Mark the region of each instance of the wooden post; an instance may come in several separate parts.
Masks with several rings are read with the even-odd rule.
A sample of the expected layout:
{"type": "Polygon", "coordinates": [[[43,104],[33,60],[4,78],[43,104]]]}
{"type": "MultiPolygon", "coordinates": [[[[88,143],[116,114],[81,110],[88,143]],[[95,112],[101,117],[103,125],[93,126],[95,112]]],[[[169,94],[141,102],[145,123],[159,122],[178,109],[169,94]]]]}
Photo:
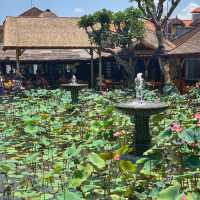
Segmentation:
{"type": "Polygon", "coordinates": [[[91,61],[91,88],[94,88],[94,56],[93,49],[90,49],[91,61]]]}
{"type": "Polygon", "coordinates": [[[177,69],[178,73],[178,84],[179,82],[178,87],[179,91],[182,92],[183,91],[182,80],[183,76],[182,78],[182,71],[184,60],[185,59],[180,58],[176,58],[176,62],[178,70],[177,69]]]}
{"type": "Polygon", "coordinates": [[[151,59],[146,58],[145,60],[144,58],[144,63],[145,69],[144,78],[147,82],[148,78],[148,68],[150,60],[151,59]]]}
{"type": "Polygon", "coordinates": [[[102,56],[100,48],[98,51],[99,57],[99,88],[101,92],[102,89],[102,56]]]}
{"type": "Polygon", "coordinates": [[[20,49],[17,48],[16,51],[16,68],[19,73],[20,71],[20,58],[19,60],[20,56],[20,49]]]}

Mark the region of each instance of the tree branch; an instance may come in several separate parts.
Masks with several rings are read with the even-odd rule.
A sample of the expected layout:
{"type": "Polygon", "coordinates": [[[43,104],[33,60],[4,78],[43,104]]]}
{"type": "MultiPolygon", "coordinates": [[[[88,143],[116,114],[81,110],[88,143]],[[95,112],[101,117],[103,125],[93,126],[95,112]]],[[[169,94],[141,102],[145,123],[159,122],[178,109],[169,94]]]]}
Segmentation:
{"type": "Polygon", "coordinates": [[[114,57],[117,63],[121,65],[122,65],[126,70],[127,66],[129,66],[129,63],[124,60],[120,58],[119,54],[117,53],[113,50],[109,48],[102,48],[102,51],[110,54],[114,57]]]}
{"type": "Polygon", "coordinates": [[[166,25],[166,21],[167,22],[169,18],[172,14],[180,2],[182,0],[171,0],[171,5],[172,3],[171,7],[168,12],[166,17],[163,19],[161,25],[162,23],[162,27],[165,23],[166,25]]]}

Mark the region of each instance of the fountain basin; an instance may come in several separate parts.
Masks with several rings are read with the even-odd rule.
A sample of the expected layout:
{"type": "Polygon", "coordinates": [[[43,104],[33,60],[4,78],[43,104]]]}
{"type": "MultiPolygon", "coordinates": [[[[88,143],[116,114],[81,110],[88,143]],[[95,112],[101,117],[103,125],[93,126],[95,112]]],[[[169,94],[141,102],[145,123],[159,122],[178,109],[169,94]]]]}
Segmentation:
{"type": "Polygon", "coordinates": [[[61,84],[61,87],[63,87],[67,89],[76,88],[81,88],[79,89],[86,88],[88,87],[88,84],[84,84],[74,83],[70,83],[66,84],[61,84]]]}
{"type": "Polygon", "coordinates": [[[61,88],[62,87],[67,90],[71,91],[71,95],[72,101],[73,104],[77,104],[78,102],[79,90],[86,88],[88,88],[88,84],[71,83],[70,83],[68,84],[61,84],[61,88]]]}
{"type": "Polygon", "coordinates": [[[131,102],[122,103],[115,105],[116,108],[124,113],[135,117],[135,133],[133,133],[133,146],[135,150],[134,154],[138,156],[140,156],[147,150],[151,147],[151,138],[149,126],[149,120],[150,116],[156,114],[160,113],[164,111],[168,108],[167,104],[162,103],[158,102],[151,102],[143,101],[142,103],[138,101],[135,101],[131,102]]]}
{"type": "Polygon", "coordinates": [[[133,114],[133,115],[137,114],[141,112],[141,113],[145,113],[145,115],[152,115],[157,114],[166,110],[168,106],[164,103],[156,102],[149,102],[145,101],[141,103],[138,101],[132,101],[134,102],[129,102],[117,104],[115,107],[125,113],[130,115],[133,114]]]}

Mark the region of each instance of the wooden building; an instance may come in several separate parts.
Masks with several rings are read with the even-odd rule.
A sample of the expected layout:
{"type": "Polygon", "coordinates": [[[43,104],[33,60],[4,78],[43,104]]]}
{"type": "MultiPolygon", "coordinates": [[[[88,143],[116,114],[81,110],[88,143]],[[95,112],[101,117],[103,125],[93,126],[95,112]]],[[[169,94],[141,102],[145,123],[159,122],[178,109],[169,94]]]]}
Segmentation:
{"type": "MultiPolygon", "coordinates": [[[[70,66],[76,66],[76,72],[80,79],[93,83],[98,75],[103,74],[105,78],[111,78],[117,81],[123,78],[121,73],[123,71],[121,66],[117,65],[114,59],[111,55],[102,52],[101,59],[97,53],[98,48],[95,45],[91,43],[85,31],[78,26],[79,18],[62,17],[58,17],[49,10],[43,11],[37,8],[33,8],[18,17],[7,17],[4,24],[4,40],[3,42],[4,50],[0,49],[0,65],[4,65],[4,67],[9,64],[15,68],[20,66],[20,68],[25,67],[27,71],[33,71],[34,65],[42,66],[45,68],[52,83],[56,80],[56,71],[62,69],[66,70],[70,66]],[[100,64],[99,60],[101,60],[101,68],[100,64]]],[[[144,72],[146,81],[147,80],[161,81],[162,78],[158,62],[154,55],[158,45],[154,26],[149,22],[145,22],[146,30],[144,38],[135,43],[135,55],[136,55],[134,64],[135,72],[144,72]]],[[[175,48],[175,45],[166,40],[163,42],[168,53],[175,48]]],[[[123,50],[118,49],[122,56],[126,57],[128,55],[123,55],[123,50]]]]}
{"type": "Polygon", "coordinates": [[[172,77],[175,81],[180,89],[184,91],[186,86],[194,84],[200,80],[200,68],[199,70],[200,62],[200,26],[195,26],[190,32],[185,34],[181,37],[180,37],[176,40],[173,41],[176,47],[171,51],[168,54],[170,60],[171,58],[173,65],[172,63],[171,69],[172,73],[171,74],[172,77]]]}

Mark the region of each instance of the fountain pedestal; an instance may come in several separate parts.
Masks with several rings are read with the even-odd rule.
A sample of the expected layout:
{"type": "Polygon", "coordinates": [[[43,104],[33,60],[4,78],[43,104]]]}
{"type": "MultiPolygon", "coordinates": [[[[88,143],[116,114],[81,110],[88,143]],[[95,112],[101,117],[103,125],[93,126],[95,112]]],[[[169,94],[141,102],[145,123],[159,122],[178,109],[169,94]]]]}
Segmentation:
{"type": "Polygon", "coordinates": [[[131,102],[118,104],[117,103],[116,108],[129,115],[134,116],[135,122],[135,132],[133,135],[133,144],[135,148],[135,153],[137,156],[141,156],[144,152],[150,148],[151,144],[151,138],[149,126],[149,120],[151,115],[157,114],[166,110],[168,106],[166,104],[157,102],[145,102],[141,103],[138,101],[135,101],[131,102]]]}
{"type": "Polygon", "coordinates": [[[78,102],[79,90],[83,89],[84,88],[88,88],[88,84],[71,83],[70,83],[68,84],[61,84],[61,87],[65,88],[66,90],[70,90],[71,92],[71,96],[72,102],[73,104],[77,104],[78,102]]]}
{"type": "Polygon", "coordinates": [[[147,116],[146,113],[140,112],[142,113],[137,113],[133,116],[135,116],[135,144],[136,154],[139,155],[140,155],[148,149],[150,148],[151,140],[150,132],[149,127],[149,120],[150,116],[147,116]]]}

